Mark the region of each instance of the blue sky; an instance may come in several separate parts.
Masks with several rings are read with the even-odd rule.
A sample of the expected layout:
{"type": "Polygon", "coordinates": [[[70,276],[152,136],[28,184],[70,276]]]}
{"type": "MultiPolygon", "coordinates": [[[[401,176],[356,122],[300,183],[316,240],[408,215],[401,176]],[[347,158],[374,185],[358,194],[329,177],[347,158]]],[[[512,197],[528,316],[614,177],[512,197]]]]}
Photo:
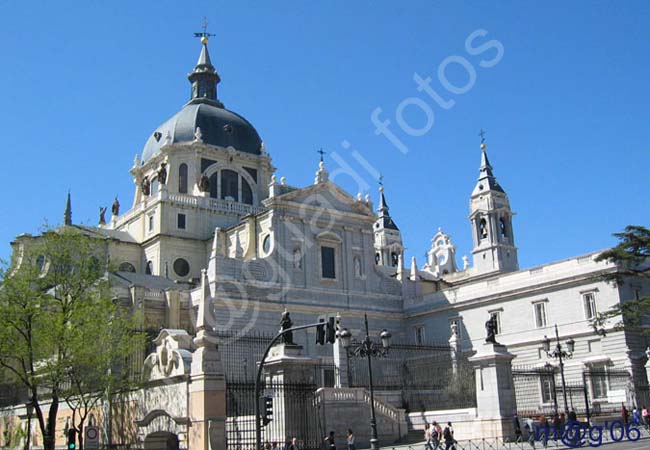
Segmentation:
{"type": "MultiPolygon", "coordinates": [[[[408,256],[416,256],[420,265],[438,226],[450,233],[460,256],[472,250],[467,205],[479,171],[479,129],[485,128],[489,154],[497,179],[509,194],[521,267],[528,267],[611,246],[611,234],[629,224],[648,225],[648,169],[650,162],[648,55],[650,3],[642,1],[500,2],[419,1],[237,2],[136,1],[132,2],[0,2],[0,46],[3,68],[0,72],[0,117],[3,161],[0,172],[7,193],[0,206],[0,258],[9,257],[11,239],[22,232],[37,232],[42,223],[60,224],[67,191],[71,190],[75,223],[96,224],[98,206],[109,206],[117,193],[125,210],[133,200],[133,184],[128,170],[151,132],[187,101],[190,89],[186,77],[196,61],[201,46],[191,33],[199,31],[203,15],[209,20],[211,58],[222,78],[218,94],[227,107],[243,115],[257,127],[278,170],[293,185],[310,185],[319,158],[315,151],[323,146],[331,172],[338,166],[332,154],[347,162],[368,186],[374,201],[378,198],[373,170],[383,174],[392,216],[402,230],[408,256]],[[384,135],[377,135],[370,114],[377,108],[409,153],[403,154],[384,135]],[[416,87],[413,74],[431,78],[431,88],[455,106],[445,109],[416,87]],[[466,39],[478,29],[488,33],[470,42],[474,49],[495,39],[504,48],[500,60],[494,47],[473,55],[466,50],[466,39]],[[437,72],[447,60],[443,75],[463,93],[448,91],[437,72]],[[416,136],[406,133],[397,120],[423,132],[416,136]],[[480,61],[497,61],[492,67],[481,67],[480,61]],[[369,172],[360,158],[374,167],[369,172]],[[467,70],[476,72],[470,81],[467,70]]],[[[358,182],[342,174],[334,180],[355,196],[358,182]]]]}

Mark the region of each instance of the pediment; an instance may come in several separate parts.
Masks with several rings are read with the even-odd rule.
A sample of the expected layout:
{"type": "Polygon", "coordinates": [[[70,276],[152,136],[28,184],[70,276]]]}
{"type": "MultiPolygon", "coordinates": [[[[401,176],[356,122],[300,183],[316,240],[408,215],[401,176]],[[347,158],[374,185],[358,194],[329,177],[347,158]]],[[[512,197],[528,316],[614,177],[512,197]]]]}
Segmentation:
{"type": "Polygon", "coordinates": [[[364,201],[357,200],[351,196],[341,188],[330,181],[326,181],[305,188],[292,191],[274,198],[275,200],[300,205],[306,205],[333,210],[342,213],[360,214],[374,218],[374,214],[369,204],[364,201]]]}

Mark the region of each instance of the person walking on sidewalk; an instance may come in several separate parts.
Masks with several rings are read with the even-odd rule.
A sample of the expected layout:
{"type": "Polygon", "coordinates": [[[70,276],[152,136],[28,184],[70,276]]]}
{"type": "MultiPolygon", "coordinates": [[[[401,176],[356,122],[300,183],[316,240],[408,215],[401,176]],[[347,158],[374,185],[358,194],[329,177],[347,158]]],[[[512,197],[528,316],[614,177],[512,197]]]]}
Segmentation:
{"type": "Polygon", "coordinates": [[[440,443],[442,439],[442,429],[439,424],[435,421],[432,422],[431,438],[432,446],[432,450],[438,450],[440,443]]]}
{"type": "Polygon", "coordinates": [[[454,438],[454,431],[451,422],[448,422],[446,427],[444,428],[443,433],[443,438],[445,442],[445,450],[456,450],[455,444],[456,442],[454,438]]]}
{"type": "Polygon", "coordinates": [[[513,417],[513,427],[515,434],[515,442],[519,443],[520,442],[522,441],[522,433],[521,426],[519,420],[518,415],[515,413],[513,417]]]}
{"type": "Polygon", "coordinates": [[[347,446],[348,450],[356,450],[355,445],[354,437],[352,429],[348,429],[347,432],[347,446]]]}
{"type": "Polygon", "coordinates": [[[432,450],[431,443],[431,433],[432,428],[430,424],[425,423],[424,434],[424,439],[425,441],[424,446],[424,450],[432,450]]]}

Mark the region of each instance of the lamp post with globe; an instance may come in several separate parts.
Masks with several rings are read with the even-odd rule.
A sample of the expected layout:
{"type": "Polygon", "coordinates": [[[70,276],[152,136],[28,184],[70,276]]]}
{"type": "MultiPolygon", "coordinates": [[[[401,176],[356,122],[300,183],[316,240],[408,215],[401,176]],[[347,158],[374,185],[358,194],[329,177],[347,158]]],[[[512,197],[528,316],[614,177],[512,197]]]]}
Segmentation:
{"type": "Polygon", "coordinates": [[[575,342],[571,337],[565,342],[566,348],[565,351],[560,341],[557,324],[555,326],[556,344],[552,352],[551,349],[551,339],[545,335],[542,342],[544,351],[546,352],[548,356],[559,360],[559,364],[561,376],[563,398],[564,404],[565,412],[569,411],[567,399],[566,387],[564,371],[564,359],[570,359],[573,355],[575,347],[575,342]]]}
{"type": "Polygon", "coordinates": [[[350,356],[367,358],[369,382],[370,401],[371,413],[371,437],[370,442],[371,450],[379,450],[377,428],[374,401],[374,390],[372,374],[372,357],[384,357],[388,352],[390,345],[391,334],[385,329],[380,333],[381,344],[376,343],[371,340],[369,336],[369,332],[367,315],[364,314],[365,330],[366,337],[359,343],[352,344],[352,336],[349,330],[343,329],[338,333],[343,346],[350,356]]]}

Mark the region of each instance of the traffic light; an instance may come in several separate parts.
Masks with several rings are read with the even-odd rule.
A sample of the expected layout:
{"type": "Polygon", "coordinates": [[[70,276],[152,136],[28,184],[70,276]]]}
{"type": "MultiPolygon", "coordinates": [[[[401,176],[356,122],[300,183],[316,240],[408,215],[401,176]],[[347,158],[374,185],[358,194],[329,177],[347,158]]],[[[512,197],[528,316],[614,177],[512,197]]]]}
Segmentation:
{"type": "Polygon", "coordinates": [[[68,430],[67,439],[67,449],[70,450],[75,450],[76,448],[76,431],[73,427],[68,430]]]}
{"type": "Polygon", "coordinates": [[[316,328],[316,344],[323,345],[325,345],[325,318],[321,316],[317,320],[324,325],[318,325],[316,328]]]}
{"type": "Polygon", "coordinates": [[[273,413],[273,398],[270,396],[264,396],[259,398],[262,421],[264,426],[271,422],[273,413]]]}
{"type": "Polygon", "coordinates": [[[326,326],[326,342],[334,344],[336,339],[336,333],[335,318],[330,316],[326,326]]]}

